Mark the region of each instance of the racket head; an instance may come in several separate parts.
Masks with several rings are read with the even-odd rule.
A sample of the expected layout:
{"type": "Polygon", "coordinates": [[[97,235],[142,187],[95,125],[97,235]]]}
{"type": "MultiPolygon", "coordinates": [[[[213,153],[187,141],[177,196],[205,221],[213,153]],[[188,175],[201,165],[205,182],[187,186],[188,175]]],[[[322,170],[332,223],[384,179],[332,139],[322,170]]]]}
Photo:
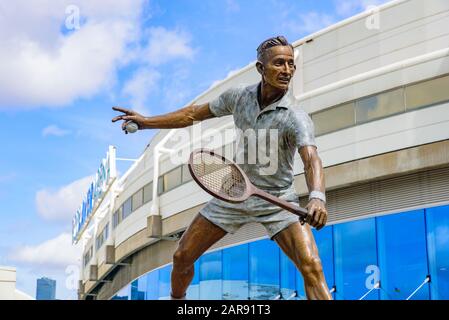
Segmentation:
{"type": "Polygon", "coordinates": [[[240,167],[232,161],[217,153],[211,150],[202,148],[193,151],[190,156],[188,166],[190,173],[192,177],[202,189],[214,197],[227,202],[238,203],[245,201],[253,192],[253,187],[249,179],[240,167]]]}

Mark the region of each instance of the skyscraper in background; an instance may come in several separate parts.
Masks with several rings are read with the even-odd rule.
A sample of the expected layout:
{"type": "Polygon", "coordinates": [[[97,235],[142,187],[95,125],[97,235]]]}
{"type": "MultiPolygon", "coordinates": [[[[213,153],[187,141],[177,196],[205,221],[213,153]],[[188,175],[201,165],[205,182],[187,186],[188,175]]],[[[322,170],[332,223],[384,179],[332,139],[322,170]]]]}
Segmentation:
{"type": "Polygon", "coordinates": [[[56,281],[52,279],[44,277],[43,278],[37,279],[36,296],[36,300],[55,300],[56,285],[56,281]]]}

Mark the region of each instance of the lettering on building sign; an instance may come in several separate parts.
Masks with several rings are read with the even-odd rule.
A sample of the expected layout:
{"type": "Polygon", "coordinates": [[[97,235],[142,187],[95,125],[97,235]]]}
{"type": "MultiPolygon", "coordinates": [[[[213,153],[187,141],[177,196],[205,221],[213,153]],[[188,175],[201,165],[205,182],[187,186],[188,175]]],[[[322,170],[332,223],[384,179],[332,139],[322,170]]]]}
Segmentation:
{"type": "Polygon", "coordinates": [[[115,152],[115,148],[110,145],[106,158],[102,160],[102,161],[94,179],[90,185],[86,195],[84,198],[82,203],[78,209],[72,221],[72,241],[76,243],[93,215],[95,212],[108,189],[116,177],[115,152]]]}

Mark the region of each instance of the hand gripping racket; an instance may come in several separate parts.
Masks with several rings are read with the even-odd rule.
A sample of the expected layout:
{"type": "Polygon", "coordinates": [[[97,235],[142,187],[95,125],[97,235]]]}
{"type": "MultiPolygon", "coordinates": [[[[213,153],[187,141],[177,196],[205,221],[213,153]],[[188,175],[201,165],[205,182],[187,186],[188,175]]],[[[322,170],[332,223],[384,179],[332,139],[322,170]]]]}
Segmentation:
{"type": "Polygon", "coordinates": [[[299,216],[302,224],[303,224],[307,215],[307,210],[263,191],[254,186],[243,171],[238,165],[222,156],[210,150],[204,149],[198,149],[191,153],[188,164],[189,170],[193,178],[204,191],[217,198],[226,202],[237,203],[243,202],[251,196],[256,196],[263,199],[299,216]]]}

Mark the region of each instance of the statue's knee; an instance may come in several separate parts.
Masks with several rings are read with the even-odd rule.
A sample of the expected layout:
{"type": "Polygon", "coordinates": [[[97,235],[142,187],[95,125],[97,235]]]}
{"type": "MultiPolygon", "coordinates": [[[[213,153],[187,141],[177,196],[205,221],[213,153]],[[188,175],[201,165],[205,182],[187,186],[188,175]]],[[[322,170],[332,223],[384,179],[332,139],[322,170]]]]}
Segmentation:
{"type": "Polygon", "coordinates": [[[193,260],[192,262],[187,251],[182,249],[177,249],[173,255],[173,263],[175,267],[186,268],[193,264],[193,260]]]}
{"type": "Polygon", "coordinates": [[[323,274],[323,270],[321,261],[319,257],[314,256],[310,256],[305,259],[302,263],[301,270],[303,275],[306,280],[315,281],[319,281],[323,274]]]}

